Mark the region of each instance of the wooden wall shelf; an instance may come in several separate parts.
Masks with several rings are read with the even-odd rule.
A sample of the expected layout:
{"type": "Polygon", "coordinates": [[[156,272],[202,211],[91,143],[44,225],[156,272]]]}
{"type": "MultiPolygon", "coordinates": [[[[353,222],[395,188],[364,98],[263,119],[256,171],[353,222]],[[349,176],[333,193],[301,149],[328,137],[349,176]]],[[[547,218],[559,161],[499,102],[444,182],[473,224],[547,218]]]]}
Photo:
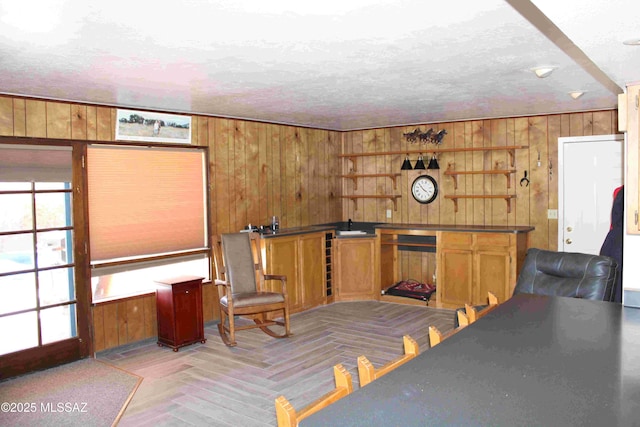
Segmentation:
{"type": "Polygon", "coordinates": [[[352,153],[339,154],[338,157],[348,158],[354,165],[353,171],[357,171],[356,161],[355,159],[359,157],[392,155],[413,154],[433,153],[456,152],[471,152],[478,151],[482,152],[495,151],[507,151],[510,157],[510,165],[512,168],[515,164],[515,150],[529,148],[528,146],[505,146],[483,147],[438,148],[423,147],[425,149],[415,150],[407,150],[385,151],[374,152],[352,153]]]}
{"type": "Polygon", "coordinates": [[[501,174],[505,176],[507,180],[507,188],[511,188],[511,184],[510,175],[516,173],[516,169],[494,170],[472,171],[457,171],[448,169],[443,173],[446,175],[451,176],[454,182],[454,189],[458,189],[457,175],[483,174],[501,174]]]}
{"type": "Polygon", "coordinates": [[[341,198],[345,198],[350,199],[354,202],[355,210],[357,210],[357,199],[388,199],[392,201],[394,205],[394,211],[397,211],[397,199],[401,197],[401,195],[349,195],[347,196],[340,196],[341,198]]]}
{"type": "Polygon", "coordinates": [[[355,174],[339,175],[343,178],[347,178],[352,180],[354,184],[354,190],[357,190],[357,178],[378,177],[388,177],[392,180],[393,184],[393,190],[397,189],[397,185],[396,178],[401,176],[400,172],[393,174],[355,174]]]}
{"type": "Polygon", "coordinates": [[[454,211],[458,213],[458,199],[504,199],[507,203],[507,213],[511,213],[511,200],[518,197],[515,195],[445,195],[444,197],[447,199],[451,199],[454,203],[454,211]]]}

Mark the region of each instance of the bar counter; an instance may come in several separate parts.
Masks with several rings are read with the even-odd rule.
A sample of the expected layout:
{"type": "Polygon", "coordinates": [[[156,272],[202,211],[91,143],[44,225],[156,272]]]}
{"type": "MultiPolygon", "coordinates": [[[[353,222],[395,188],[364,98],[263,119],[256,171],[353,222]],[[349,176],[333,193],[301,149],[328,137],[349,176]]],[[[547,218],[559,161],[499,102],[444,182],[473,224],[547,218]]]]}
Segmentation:
{"type": "MultiPolygon", "coordinates": [[[[334,231],[351,229],[356,230],[363,230],[369,237],[376,234],[376,229],[435,231],[476,232],[515,233],[527,233],[535,229],[531,226],[522,226],[496,225],[492,226],[480,225],[429,224],[418,223],[404,224],[388,223],[366,222],[354,222],[350,228],[347,222],[337,222],[332,223],[286,228],[281,229],[274,233],[268,230],[260,234],[265,238],[311,233],[321,231],[334,231]]],[[[350,235],[345,237],[359,237],[356,235],[350,235]]]]}

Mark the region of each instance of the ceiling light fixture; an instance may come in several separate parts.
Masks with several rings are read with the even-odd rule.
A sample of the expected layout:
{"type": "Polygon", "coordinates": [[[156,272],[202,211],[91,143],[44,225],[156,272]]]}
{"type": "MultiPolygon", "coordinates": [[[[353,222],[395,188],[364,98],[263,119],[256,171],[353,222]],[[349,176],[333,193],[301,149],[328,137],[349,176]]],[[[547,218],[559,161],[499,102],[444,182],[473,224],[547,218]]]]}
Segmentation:
{"type": "Polygon", "coordinates": [[[585,92],[583,91],[573,91],[568,93],[574,100],[576,100],[583,96],[585,92]]]}
{"type": "Polygon", "coordinates": [[[544,66],[546,67],[539,67],[531,69],[535,74],[538,78],[545,78],[552,74],[556,67],[544,66]]]}
{"type": "Polygon", "coordinates": [[[635,38],[637,39],[630,39],[623,41],[624,46],[625,45],[634,46],[640,46],[640,38],[635,38]]]}

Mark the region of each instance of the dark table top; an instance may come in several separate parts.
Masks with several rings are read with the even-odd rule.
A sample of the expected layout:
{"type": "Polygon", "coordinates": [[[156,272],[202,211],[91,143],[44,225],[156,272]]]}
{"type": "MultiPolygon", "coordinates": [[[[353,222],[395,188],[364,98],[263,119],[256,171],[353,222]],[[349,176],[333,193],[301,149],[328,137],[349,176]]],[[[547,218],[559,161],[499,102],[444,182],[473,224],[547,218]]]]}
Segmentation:
{"type": "Polygon", "coordinates": [[[519,294],[502,304],[492,312],[432,349],[426,349],[416,358],[379,379],[302,421],[301,426],[543,426],[627,426],[640,425],[640,310],[612,303],[560,297],[548,297],[519,294]]]}

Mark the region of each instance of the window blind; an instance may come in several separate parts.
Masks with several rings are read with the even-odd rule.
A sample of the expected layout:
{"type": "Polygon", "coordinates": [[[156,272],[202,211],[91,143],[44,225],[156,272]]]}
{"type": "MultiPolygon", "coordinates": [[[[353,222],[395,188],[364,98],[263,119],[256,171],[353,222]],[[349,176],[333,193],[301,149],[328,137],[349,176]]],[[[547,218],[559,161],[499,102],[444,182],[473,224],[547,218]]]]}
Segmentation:
{"type": "Polygon", "coordinates": [[[88,198],[91,262],[95,267],[104,262],[125,259],[133,259],[178,252],[207,248],[206,211],[206,170],[204,150],[193,149],[91,145],[87,152],[88,198]]]}
{"type": "Polygon", "coordinates": [[[9,182],[72,182],[72,148],[68,146],[57,146],[0,144],[0,181],[9,182]]]}

